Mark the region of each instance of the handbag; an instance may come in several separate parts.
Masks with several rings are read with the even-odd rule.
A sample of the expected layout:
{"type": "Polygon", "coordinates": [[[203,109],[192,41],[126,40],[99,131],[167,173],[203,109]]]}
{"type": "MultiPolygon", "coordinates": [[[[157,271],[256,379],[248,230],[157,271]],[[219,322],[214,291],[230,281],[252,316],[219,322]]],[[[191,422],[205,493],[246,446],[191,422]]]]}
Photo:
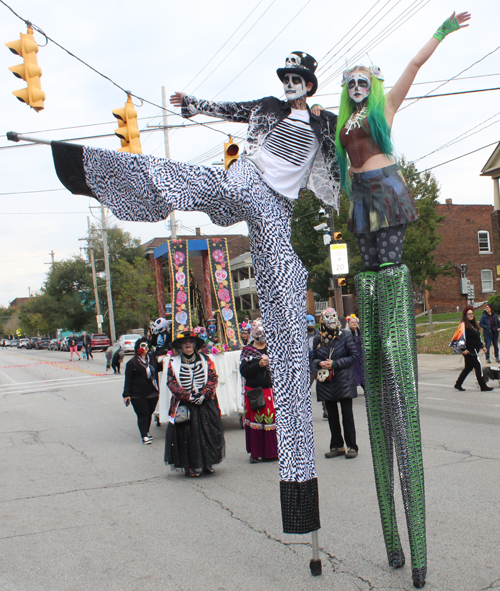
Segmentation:
{"type": "Polygon", "coordinates": [[[184,423],[190,421],[190,410],[188,406],[179,404],[176,409],[174,417],[174,423],[184,423]]]}
{"type": "MultiPolygon", "coordinates": [[[[329,369],[322,368],[318,370],[317,375],[317,380],[320,382],[324,382],[329,381],[333,378],[334,372],[333,368],[329,369]]],[[[328,358],[330,361],[335,347],[331,347],[328,358]]]]}
{"type": "Polygon", "coordinates": [[[265,407],[266,405],[262,387],[258,387],[247,391],[245,393],[249,400],[251,410],[255,411],[265,407]]]}

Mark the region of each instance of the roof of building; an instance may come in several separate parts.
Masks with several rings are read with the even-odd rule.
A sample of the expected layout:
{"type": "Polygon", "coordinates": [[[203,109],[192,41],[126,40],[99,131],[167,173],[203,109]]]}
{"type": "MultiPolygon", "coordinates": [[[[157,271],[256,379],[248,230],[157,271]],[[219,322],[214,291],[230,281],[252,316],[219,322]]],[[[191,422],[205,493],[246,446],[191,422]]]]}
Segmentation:
{"type": "Polygon", "coordinates": [[[499,142],[483,168],[481,172],[481,176],[490,176],[494,178],[500,178],[500,142],[499,142]]]}
{"type": "Polygon", "coordinates": [[[249,264],[252,265],[252,259],[250,251],[245,253],[231,260],[230,261],[230,265],[233,269],[239,265],[243,265],[248,266],[249,264]]]}

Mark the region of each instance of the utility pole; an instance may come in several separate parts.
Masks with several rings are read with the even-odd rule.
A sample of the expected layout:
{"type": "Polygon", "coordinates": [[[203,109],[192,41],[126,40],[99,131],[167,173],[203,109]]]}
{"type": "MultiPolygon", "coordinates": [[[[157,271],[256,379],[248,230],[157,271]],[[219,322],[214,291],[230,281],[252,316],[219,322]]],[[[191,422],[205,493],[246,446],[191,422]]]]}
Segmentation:
{"type": "MultiPolygon", "coordinates": [[[[164,135],[165,155],[166,159],[170,159],[170,150],[169,135],[168,126],[167,103],[166,88],[162,85],[162,96],[163,118],[164,135]]],[[[176,221],[175,210],[170,215],[171,236],[172,240],[177,238],[176,221]]]]}
{"type": "Polygon", "coordinates": [[[91,265],[93,286],[95,301],[95,306],[96,318],[98,329],[98,333],[102,333],[102,320],[100,323],[101,316],[99,299],[95,266],[93,240],[92,241],[91,228],[90,217],[88,217],[88,247],[89,257],[91,265]]]}
{"type": "Polygon", "coordinates": [[[104,260],[106,279],[106,285],[108,308],[111,342],[115,344],[116,338],[113,305],[111,287],[111,282],[107,236],[106,217],[105,206],[101,204],[102,237],[103,241],[104,260]]]}
{"type": "Polygon", "coordinates": [[[45,263],[43,264],[48,264],[52,266],[54,266],[55,262],[55,254],[53,250],[51,250],[49,254],[50,257],[51,255],[51,263],[45,263]]]}

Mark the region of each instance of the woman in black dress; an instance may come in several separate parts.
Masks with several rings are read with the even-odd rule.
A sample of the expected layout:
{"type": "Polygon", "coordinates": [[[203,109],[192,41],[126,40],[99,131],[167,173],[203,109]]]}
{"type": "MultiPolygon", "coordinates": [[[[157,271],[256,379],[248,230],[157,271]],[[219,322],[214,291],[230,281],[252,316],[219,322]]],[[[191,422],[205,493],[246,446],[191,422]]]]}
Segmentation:
{"type": "Polygon", "coordinates": [[[464,357],[465,365],[454,387],[460,391],[464,391],[462,384],[471,371],[475,370],[476,375],[481,391],[490,391],[494,388],[488,387],[483,377],[481,364],[479,360],[478,354],[482,349],[486,354],[486,349],[481,339],[480,328],[474,316],[474,308],[469,306],[464,309],[462,320],[465,330],[465,349],[462,353],[464,357]]]}
{"type": "Polygon", "coordinates": [[[213,361],[207,356],[199,352],[205,342],[193,332],[185,330],[171,344],[176,354],[169,364],[167,382],[168,387],[172,394],[165,444],[165,463],[175,468],[183,468],[187,477],[200,477],[200,471],[206,474],[214,474],[213,465],[221,462],[225,453],[225,444],[220,411],[216,394],[218,378],[213,361]]]}
{"type": "Polygon", "coordinates": [[[159,394],[157,376],[158,369],[156,357],[153,353],[149,352],[149,348],[147,340],[143,338],[136,341],[134,357],[127,362],[125,372],[125,381],[123,395],[124,401],[127,406],[131,403],[137,416],[138,427],[141,435],[142,443],[146,445],[151,443],[153,438],[149,432],[152,417],[158,401],[159,394]]]}

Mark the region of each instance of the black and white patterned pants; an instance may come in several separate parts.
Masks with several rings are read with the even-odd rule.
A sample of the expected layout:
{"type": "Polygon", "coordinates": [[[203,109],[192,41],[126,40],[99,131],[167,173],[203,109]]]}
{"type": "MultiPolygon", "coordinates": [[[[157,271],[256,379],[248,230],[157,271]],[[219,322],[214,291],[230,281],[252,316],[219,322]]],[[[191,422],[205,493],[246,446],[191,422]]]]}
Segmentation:
{"type": "Polygon", "coordinates": [[[166,218],[173,210],[205,212],[217,225],[229,226],[242,221],[247,221],[256,280],[256,284],[267,341],[275,396],[283,525],[285,533],[306,533],[320,528],[315,462],[306,329],[306,296],[307,272],[291,246],[291,216],[294,202],[275,192],[264,183],[254,165],[241,158],[227,172],[218,168],[198,166],[142,155],[132,155],[86,147],[82,149],[86,184],[98,200],[111,210],[118,219],[155,222],[166,218]]]}

